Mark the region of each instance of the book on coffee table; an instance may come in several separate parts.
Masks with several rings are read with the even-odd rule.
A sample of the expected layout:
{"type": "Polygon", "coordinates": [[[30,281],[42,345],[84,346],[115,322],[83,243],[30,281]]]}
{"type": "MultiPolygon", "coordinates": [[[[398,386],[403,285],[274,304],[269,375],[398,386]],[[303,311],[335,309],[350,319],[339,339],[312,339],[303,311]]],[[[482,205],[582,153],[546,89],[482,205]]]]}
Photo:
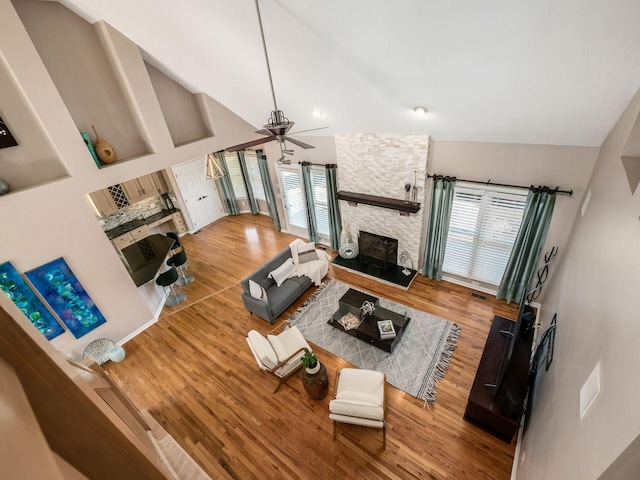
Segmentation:
{"type": "Polygon", "coordinates": [[[378,328],[380,335],[380,339],[391,339],[396,337],[396,332],[393,324],[391,320],[382,320],[377,322],[378,328]]]}

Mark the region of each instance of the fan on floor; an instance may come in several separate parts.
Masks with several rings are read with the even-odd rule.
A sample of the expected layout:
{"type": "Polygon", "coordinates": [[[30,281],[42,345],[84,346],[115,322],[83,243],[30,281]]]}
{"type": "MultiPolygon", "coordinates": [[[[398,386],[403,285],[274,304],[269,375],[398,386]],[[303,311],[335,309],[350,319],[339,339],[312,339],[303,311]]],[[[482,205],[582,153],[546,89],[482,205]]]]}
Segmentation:
{"type": "Polygon", "coordinates": [[[277,163],[286,163],[285,158],[285,154],[292,155],[294,151],[286,149],[285,140],[304,149],[315,148],[312,146],[289,136],[294,134],[323,129],[329,127],[323,127],[290,133],[288,132],[294,124],[284,115],[283,111],[278,109],[266,45],[258,1],[259,0],[255,0],[256,9],[260,28],[262,42],[274,106],[274,110],[263,129],[255,132],[265,136],[265,138],[261,138],[226,148],[227,151],[232,152],[242,150],[272,141],[278,141],[281,148],[282,155],[277,163]]]}

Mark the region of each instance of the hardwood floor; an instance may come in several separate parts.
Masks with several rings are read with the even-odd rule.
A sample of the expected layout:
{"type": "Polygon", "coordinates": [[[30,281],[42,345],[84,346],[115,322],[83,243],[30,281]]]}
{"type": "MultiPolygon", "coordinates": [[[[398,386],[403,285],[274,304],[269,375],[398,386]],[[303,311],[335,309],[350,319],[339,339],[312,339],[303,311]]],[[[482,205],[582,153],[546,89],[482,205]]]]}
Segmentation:
{"type": "MultiPolygon", "coordinates": [[[[260,372],[244,338],[251,328],[266,333],[273,326],[243,309],[239,281],[296,238],[273,230],[269,217],[244,215],[223,219],[196,234],[181,237],[189,259],[189,270],[197,279],[184,289],[188,300],[177,307],[165,307],[158,322],[126,344],[127,358],[121,363],[108,362],[104,367],[138,407],[146,409],[213,478],[262,479],[354,478],[381,479],[509,479],[515,447],[491,436],[463,419],[467,399],[494,314],[515,319],[516,309],[488,296],[487,301],[471,297],[471,290],[444,281],[439,284],[419,275],[407,292],[337,268],[331,268],[328,276],[458,323],[462,331],[447,374],[439,384],[436,404],[425,410],[423,402],[393,387],[388,387],[387,448],[383,452],[381,431],[340,424],[336,441],[332,441],[332,424],[328,417],[328,404],[334,393],[336,369],[350,364],[318,348],[313,348],[331,376],[329,394],[322,401],[308,398],[298,374],[274,395],[275,378],[260,372]]],[[[315,290],[314,286],[280,317],[285,320],[315,290]]]]}

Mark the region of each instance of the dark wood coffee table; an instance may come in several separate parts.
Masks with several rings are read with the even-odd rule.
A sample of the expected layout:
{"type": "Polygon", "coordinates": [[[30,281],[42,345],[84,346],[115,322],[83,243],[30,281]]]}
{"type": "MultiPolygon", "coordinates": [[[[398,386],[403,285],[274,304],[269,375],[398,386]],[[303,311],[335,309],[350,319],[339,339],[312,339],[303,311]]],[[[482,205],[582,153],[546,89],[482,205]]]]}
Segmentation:
{"type": "Polygon", "coordinates": [[[334,313],[332,317],[328,322],[332,326],[346,333],[385,351],[391,353],[398,342],[403,332],[411,319],[405,315],[402,315],[379,306],[378,302],[378,298],[350,288],[339,300],[338,310],[334,313]],[[345,330],[343,326],[339,321],[342,316],[350,312],[359,315],[361,306],[364,301],[372,302],[375,306],[375,310],[372,315],[368,315],[360,324],[356,329],[345,330]],[[394,326],[396,333],[396,337],[392,339],[381,339],[379,334],[377,322],[381,320],[391,320],[394,326]]]}

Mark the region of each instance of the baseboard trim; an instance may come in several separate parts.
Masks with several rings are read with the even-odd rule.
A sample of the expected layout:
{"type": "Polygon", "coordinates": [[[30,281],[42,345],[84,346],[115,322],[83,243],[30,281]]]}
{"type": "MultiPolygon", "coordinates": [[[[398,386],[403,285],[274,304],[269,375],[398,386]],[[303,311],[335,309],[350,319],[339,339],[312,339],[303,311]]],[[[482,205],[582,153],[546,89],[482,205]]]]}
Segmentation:
{"type": "Polygon", "coordinates": [[[117,342],[117,345],[121,346],[157,322],[164,306],[166,299],[166,294],[162,301],[154,314],[153,318],[148,322],[143,325],[121,340],[117,342]]]}

